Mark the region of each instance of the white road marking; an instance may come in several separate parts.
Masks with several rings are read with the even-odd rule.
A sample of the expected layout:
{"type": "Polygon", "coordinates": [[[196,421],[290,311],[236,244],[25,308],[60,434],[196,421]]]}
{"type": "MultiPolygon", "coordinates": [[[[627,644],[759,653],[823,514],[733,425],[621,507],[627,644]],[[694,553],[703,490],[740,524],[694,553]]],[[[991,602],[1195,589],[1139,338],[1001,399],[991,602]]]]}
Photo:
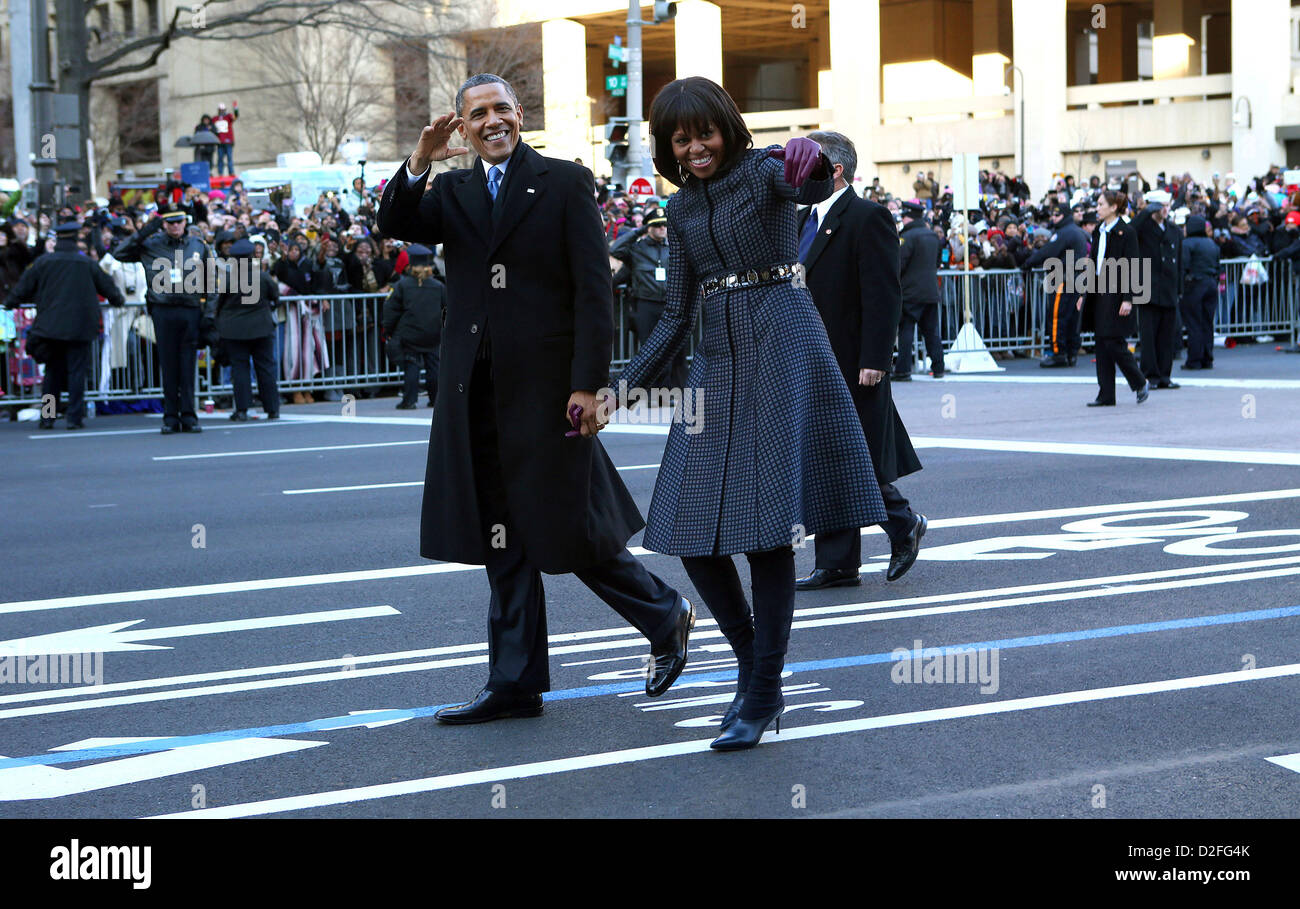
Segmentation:
{"type": "MultiPolygon", "coordinates": [[[[79,595],[0,603],[0,614],[148,601],[244,592],[248,591],[377,580],[454,572],[483,570],[483,566],[448,562],[396,567],[237,581],[208,584],[133,590],[100,594],[79,595]]],[[[1300,498],[1300,488],[1075,507],[933,519],[928,522],[931,529],[978,526],[1140,511],[1163,508],[1300,498]]],[[[635,556],[657,556],[662,555],[639,547],[630,547],[629,552],[635,556]]],[[[862,529],[864,534],[884,532],[877,526],[862,529]]],[[[877,565],[864,565],[862,570],[876,570],[877,565]]]]}
{"type": "Polygon", "coordinates": [[[1266,760],[1279,766],[1300,774],[1300,752],[1296,753],[1265,758],[1266,760]]]}
{"type": "MultiPolygon", "coordinates": [[[[442,775],[160,815],[155,817],[244,817],[287,812],[520,779],[706,752],[713,737],[605,752],[442,775]]],[[[1300,675],[1300,663],[1279,666],[1072,691],[879,716],[792,727],[779,734],[768,732],[761,741],[768,745],[896,727],[1180,691],[1300,675]]]]}
{"type": "Polygon", "coordinates": [[[0,642],[0,657],[35,655],[98,653],[146,650],[173,649],[162,645],[141,644],[136,642],[331,622],[400,614],[398,610],[389,605],[339,609],[154,628],[124,630],[146,620],[138,619],[85,628],[73,629],[0,642]]]}
{"type": "Polygon", "coordinates": [[[352,449],[360,449],[414,445],[428,445],[428,439],[415,440],[368,443],[362,443],[270,449],[160,456],[153,456],[152,461],[166,461],[204,459],[281,454],[352,449]]]}
{"type": "MultiPolygon", "coordinates": [[[[157,427],[148,429],[114,430],[104,430],[90,429],[84,432],[62,433],[53,433],[48,431],[38,434],[29,435],[28,439],[79,439],[138,434],[160,435],[160,431],[157,427]]],[[[217,432],[226,430],[249,429],[265,426],[285,425],[285,421],[282,417],[279,421],[267,421],[263,419],[259,419],[254,422],[244,423],[230,422],[228,426],[218,427],[208,426],[204,432],[217,432]]]]}
{"type": "MultiPolygon", "coordinates": [[[[1095,597],[1110,597],[1151,590],[1220,584],[1300,573],[1300,556],[1096,578],[854,604],[796,609],[793,629],[867,623],[923,615],[982,610],[1095,597]],[[1220,575],[1227,570],[1279,564],[1293,566],[1269,571],[1252,570],[1220,575]],[[1010,598],[1009,593],[1028,593],[1073,587],[1086,589],[1010,598]],[[1155,583],[1123,583],[1172,577],[1182,579],[1155,583]],[[921,606],[925,608],[885,611],[898,606],[921,606]],[[950,604],[966,598],[976,602],[950,604]],[[1002,598],[979,600],[992,594],[1002,598]],[[1198,579],[1195,574],[1212,574],[1198,579]]],[[[353,657],[137,681],[0,696],[0,703],[12,703],[214,681],[277,673],[332,669],[336,671],[111,697],[98,697],[49,705],[34,705],[0,710],[0,719],[100,708],[362,678],[392,674],[487,664],[487,643],[474,643],[429,649],[353,657]],[[399,665],[354,668],[369,663],[390,662],[409,659],[423,660],[399,665]]],[[[637,630],[625,627],[554,635],[549,638],[551,655],[646,647],[637,630]]],[[[713,619],[700,618],[691,636],[692,645],[723,638],[713,619]]]]}
{"type": "MultiPolygon", "coordinates": [[[[282,490],[282,494],[289,495],[297,495],[371,490],[376,489],[416,487],[424,486],[424,480],[419,481],[405,481],[401,482],[328,487],[291,489],[282,490]]],[[[633,465],[615,468],[619,471],[630,471],[652,469],[658,469],[660,464],[648,464],[644,465],[633,465]]]]}
{"type": "MultiPolygon", "coordinates": [[[[912,376],[915,380],[940,384],[951,382],[1044,385],[1079,385],[1096,386],[1097,378],[1090,376],[1058,375],[1035,376],[1017,375],[961,375],[949,373],[941,380],[936,380],[929,376],[919,374],[912,376]]],[[[1300,389],[1300,380],[1256,378],[1196,378],[1180,376],[1176,379],[1181,386],[1211,388],[1300,389]]]]}
{"type": "Polygon", "coordinates": [[[1110,457],[1225,463],[1300,466],[1300,452],[1269,450],[1191,448],[1164,446],[1119,445],[1096,443],[979,439],[913,436],[912,443],[917,448],[948,448],[952,449],[1110,457]]]}

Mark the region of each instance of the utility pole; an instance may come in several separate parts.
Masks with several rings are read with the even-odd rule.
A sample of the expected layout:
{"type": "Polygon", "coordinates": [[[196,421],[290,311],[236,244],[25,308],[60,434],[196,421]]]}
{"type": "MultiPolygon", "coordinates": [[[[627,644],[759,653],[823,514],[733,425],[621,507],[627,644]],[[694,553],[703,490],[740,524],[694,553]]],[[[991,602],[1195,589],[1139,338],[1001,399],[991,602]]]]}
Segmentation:
{"type": "Polygon", "coordinates": [[[627,102],[628,136],[627,169],[627,186],[642,175],[649,178],[654,172],[649,149],[644,146],[641,140],[643,107],[642,26],[660,24],[674,17],[676,13],[676,3],[655,2],[653,21],[647,22],[641,19],[639,0],[628,0],[627,102]]]}
{"type": "Polygon", "coordinates": [[[46,0],[30,0],[32,53],[31,111],[33,164],[39,188],[37,230],[39,239],[39,213],[50,211],[55,201],[55,188],[58,160],[53,135],[52,121],[54,85],[50,80],[50,68],[48,34],[48,10],[46,0]]]}

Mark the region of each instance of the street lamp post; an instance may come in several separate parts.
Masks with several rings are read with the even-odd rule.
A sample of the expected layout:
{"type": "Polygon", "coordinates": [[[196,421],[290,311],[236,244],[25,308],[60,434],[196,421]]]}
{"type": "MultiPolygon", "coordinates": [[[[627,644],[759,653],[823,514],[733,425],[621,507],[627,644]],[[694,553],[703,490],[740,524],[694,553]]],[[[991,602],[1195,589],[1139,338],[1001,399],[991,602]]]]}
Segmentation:
{"type": "Polygon", "coordinates": [[[1017,163],[1017,170],[1022,177],[1025,172],[1025,164],[1024,141],[1025,133],[1024,110],[1024,97],[1025,77],[1022,69],[1014,64],[1007,64],[1013,72],[1013,89],[1014,87],[1014,73],[1020,73],[1020,90],[1018,94],[1019,104],[1019,157],[1017,163]]]}

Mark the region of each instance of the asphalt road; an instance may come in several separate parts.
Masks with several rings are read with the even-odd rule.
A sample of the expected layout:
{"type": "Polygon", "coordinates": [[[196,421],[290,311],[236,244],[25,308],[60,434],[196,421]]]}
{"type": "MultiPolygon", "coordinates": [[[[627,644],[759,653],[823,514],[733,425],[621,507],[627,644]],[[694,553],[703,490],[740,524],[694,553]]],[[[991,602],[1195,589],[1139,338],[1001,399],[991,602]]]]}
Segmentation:
{"type": "MultiPolygon", "coordinates": [[[[887,542],[875,528],[865,534],[862,586],[799,594],[788,662],[786,722],[751,753],[715,754],[707,746],[734,683],[734,663],[677,559],[634,549],[649,568],[696,600],[700,613],[686,674],[664,698],[646,699],[641,675],[648,646],[572,576],[546,577],[553,686],[543,718],[443,727],[431,712],[474,695],[485,678],[487,585],[481,567],[431,564],[416,553],[429,411],[394,412],[395,398],[361,400],[350,418],[335,404],[285,408],[282,422],[233,426],[218,413],[199,435],[158,436],[156,416],[97,417],[84,433],[38,432],[32,423],[0,423],[6,509],[0,544],[9,565],[0,612],[0,640],[21,651],[104,650],[99,680],[0,684],[0,817],[139,817],[182,814],[307,817],[1297,817],[1300,809],[1300,360],[1262,347],[1220,352],[1216,368],[1139,406],[1121,390],[1118,408],[1089,410],[1091,364],[1051,373],[1017,360],[1003,374],[901,384],[894,393],[926,468],[897,485],[931,521],[920,561],[899,583],[884,582],[887,542]],[[15,640],[82,629],[82,635],[12,645],[15,640]],[[946,660],[928,648],[971,648],[946,660]]],[[[600,436],[644,513],[663,447],[662,427],[626,427],[600,436]]],[[[813,567],[812,543],[796,554],[800,574],[813,567]]]]}

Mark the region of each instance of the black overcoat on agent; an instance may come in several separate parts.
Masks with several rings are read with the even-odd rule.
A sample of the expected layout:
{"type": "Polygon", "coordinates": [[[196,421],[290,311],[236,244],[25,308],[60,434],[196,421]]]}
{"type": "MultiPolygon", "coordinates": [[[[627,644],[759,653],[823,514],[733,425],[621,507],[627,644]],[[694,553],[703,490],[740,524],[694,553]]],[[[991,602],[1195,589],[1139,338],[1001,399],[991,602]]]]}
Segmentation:
{"type": "MultiPolygon", "coordinates": [[[[255,271],[260,283],[247,298],[237,290],[218,295],[215,308],[217,328],[220,337],[238,340],[249,340],[274,335],[276,327],[272,312],[279,302],[279,283],[260,267],[255,271]]],[[[234,264],[226,266],[231,270],[229,287],[235,285],[234,264]]]]}
{"type": "MultiPolygon", "coordinates": [[[[1127,316],[1121,316],[1118,311],[1123,300],[1134,301],[1133,282],[1137,279],[1140,253],[1136,229],[1119,217],[1109,232],[1105,254],[1105,262],[1112,262],[1122,259],[1129,259],[1128,279],[1130,284],[1125,293],[1110,288],[1084,295],[1084,305],[1082,315],[1082,332],[1094,331],[1097,338],[1127,338],[1137,331],[1136,301],[1127,316]]],[[[1089,248],[1089,258],[1096,264],[1098,287],[1103,286],[1106,276],[1120,274],[1107,268],[1096,260],[1103,225],[1099,224],[1094,232],[1089,248]]]]}
{"type": "MultiPolygon", "coordinates": [[[[849,187],[830,208],[808,252],[805,263],[808,288],[825,325],[830,343],[859,415],[879,481],[886,484],[922,468],[893,400],[889,376],[902,307],[899,271],[899,236],[891,213],[881,204],[860,198],[849,187]],[[859,384],[859,373],[863,368],[885,372],[885,377],[874,387],[859,384]]],[[[800,215],[801,232],[811,206],[800,215]]]]}
{"type": "Polygon", "coordinates": [[[124,299],[111,278],[91,259],[75,250],[75,245],[60,240],[55,251],[41,256],[23,274],[4,302],[7,309],[34,302],[38,311],[31,328],[34,333],[47,338],[64,341],[93,341],[100,333],[100,309],[97,297],[104,296],[112,306],[124,306],[124,299]]]}
{"type": "Polygon", "coordinates": [[[443,244],[447,276],[447,305],[422,511],[421,556],[483,565],[485,550],[475,487],[468,404],[471,378],[481,340],[489,336],[502,473],[512,525],[504,532],[519,534],[529,560],[544,573],[569,573],[615,557],[645,522],[596,437],[567,437],[566,405],[573,390],[596,391],[607,385],[613,349],[613,305],[608,253],[590,173],[576,163],[543,157],[521,141],[511,156],[494,210],[482,163],[409,182],[404,165],[386,185],[377,220],[384,235],[427,245],[443,244]]]}

